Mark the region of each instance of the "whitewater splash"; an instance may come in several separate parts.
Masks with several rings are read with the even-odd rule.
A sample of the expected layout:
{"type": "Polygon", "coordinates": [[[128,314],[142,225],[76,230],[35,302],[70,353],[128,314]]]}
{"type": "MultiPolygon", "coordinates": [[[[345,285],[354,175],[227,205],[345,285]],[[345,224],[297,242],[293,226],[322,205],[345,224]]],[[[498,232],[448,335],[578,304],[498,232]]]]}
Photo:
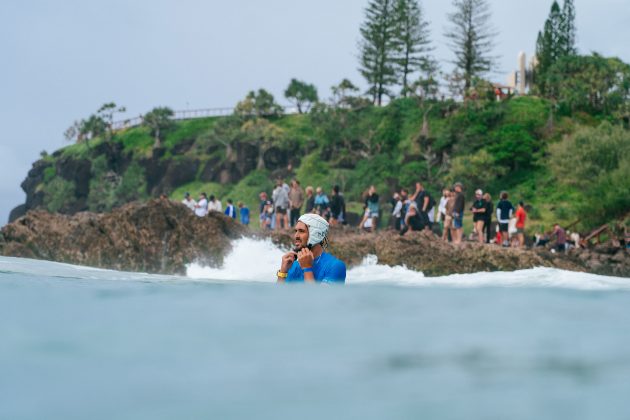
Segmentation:
{"type": "MultiPolygon", "coordinates": [[[[371,255],[364,258],[360,265],[347,271],[346,284],[388,284],[414,286],[477,287],[552,287],[585,290],[597,290],[630,289],[630,283],[627,279],[567,271],[551,268],[538,268],[508,272],[483,272],[471,274],[457,274],[439,277],[425,277],[423,273],[414,271],[402,266],[392,267],[378,263],[376,256],[371,255]]],[[[189,278],[201,280],[275,282],[275,274],[284,251],[269,240],[259,240],[244,238],[235,241],[231,253],[226,257],[222,268],[213,268],[192,264],[187,267],[187,274],[189,278]]]]}

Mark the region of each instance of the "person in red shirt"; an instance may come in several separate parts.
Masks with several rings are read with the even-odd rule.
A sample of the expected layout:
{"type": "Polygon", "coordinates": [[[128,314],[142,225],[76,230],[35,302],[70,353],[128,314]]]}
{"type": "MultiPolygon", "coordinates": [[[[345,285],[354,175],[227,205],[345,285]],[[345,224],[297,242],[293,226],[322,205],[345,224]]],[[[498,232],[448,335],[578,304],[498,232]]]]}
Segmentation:
{"type": "Polygon", "coordinates": [[[526,223],[527,214],[524,208],[524,202],[520,201],[517,209],[515,214],[516,220],[516,227],[517,231],[516,236],[516,240],[518,243],[518,247],[523,248],[525,244],[524,237],[525,221],[526,223]]]}

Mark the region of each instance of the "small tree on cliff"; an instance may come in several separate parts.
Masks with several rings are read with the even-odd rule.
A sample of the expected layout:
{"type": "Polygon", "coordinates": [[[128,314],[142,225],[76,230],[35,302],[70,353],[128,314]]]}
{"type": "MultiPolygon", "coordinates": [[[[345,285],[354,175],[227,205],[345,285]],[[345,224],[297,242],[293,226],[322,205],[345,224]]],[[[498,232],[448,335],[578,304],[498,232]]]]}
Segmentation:
{"type": "Polygon", "coordinates": [[[286,98],[296,104],[299,113],[308,112],[313,104],[318,101],[318,96],[316,87],[312,84],[308,84],[293,78],[284,93],[286,98]]]}
{"type": "Polygon", "coordinates": [[[241,116],[268,117],[272,117],[282,115],[282,107],[276,103],[273,95],[264,89],[260,89],[256,92],[250,91],[245,99],[239,102],[236,107],[234,113],[241,116]]]}
{"type": "Polygon", "coordinates": [[[171,129],[174,125],[172,118],[174,114],[173,110],[167,107],[157,107],[143,116],[143,125],[149,128],[151,135],[155,138],[154,147],[157,148],[161,147],[163,137],[169,129],[171,129]]]}
{"type": "Polygon", "coordinates": [[[88,148],[90,147],[89,140],[105,134],[107,130],[107,124],[100,116],[93,114],[89,118],[74,122],[64,133],[64,137],[69,141],[75,141],[78,143],[85,142],[88,148]]]}
{"type": "Polygon", "coordinates": [[[113,123],[114,115],[118,113],[122,113],[126,112],[126,107],[118,107],[114,102],[110,102],[102,105],[98,110],[96,115],[102,119],[106,123],[105,140],[107,141],[111,140],[113,136],[113,123]]]}

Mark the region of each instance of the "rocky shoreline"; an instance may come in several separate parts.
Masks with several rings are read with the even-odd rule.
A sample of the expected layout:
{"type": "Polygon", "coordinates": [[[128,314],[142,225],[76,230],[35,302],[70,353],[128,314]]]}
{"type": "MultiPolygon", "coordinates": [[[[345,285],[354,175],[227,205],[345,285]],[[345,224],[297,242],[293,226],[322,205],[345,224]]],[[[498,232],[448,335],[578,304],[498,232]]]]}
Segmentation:
{"type": "MultiPolygon", "coordinates": [[[[0,255],[40,259],[111,269],[169,274],[184,274],[187,264],[194,262],[215,267],[220,266],[231,249],[231,240],[243,237],[270,237],[275,243],[289,248],[292,236],[287,232],[257,233],[218,213],[213,213],[205,218],[196,218],[184,205],[166,200],[152,200],[144,203],[131,203],[105,214],[82,212],[72,215],[53,214],[39,210],[30,212],[2,228],[0,236],[0,255]]],[[[584,250],[572,250],[566,255],[554,254],[544,249],[526,250],[510,249],[474,243],[464,243],[458,246],[446,243],[429,233],[416,233],[403,237],[394,232],[384,231],[375,234],[361,233],[354,229],[342,228],[331,231],[331,251],[346,262],[349,267],[359,265],[366,255],[376,255],[379,263],[394,266],[402,265],[430,276],[487,271],[509,271],[538,267],[553,267],[566,270],[630,277],[630,252],[624,249],[603,247],[584,250]]]]}

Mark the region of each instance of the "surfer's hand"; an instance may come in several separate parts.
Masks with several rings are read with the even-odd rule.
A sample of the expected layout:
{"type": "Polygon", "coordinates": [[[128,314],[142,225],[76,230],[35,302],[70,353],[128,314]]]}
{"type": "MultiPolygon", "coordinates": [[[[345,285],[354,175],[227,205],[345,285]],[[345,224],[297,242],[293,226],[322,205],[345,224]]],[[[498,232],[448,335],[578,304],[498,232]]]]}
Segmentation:
{"type": "Polygon", "coordinates": [[[288,253],[284,254],[282,258],[280,271],[285,273],[289,271],[290,268],[295,260],[297,254],[293,251],[289,251],[288,253]]]}
{"type": "Polygon", "coordinates": [[[308,268],[312,268],[314,259],[311,250],[307,248],[302,248],[298,253],[298,262],[300,265],[301,269],[308,268]]]}

